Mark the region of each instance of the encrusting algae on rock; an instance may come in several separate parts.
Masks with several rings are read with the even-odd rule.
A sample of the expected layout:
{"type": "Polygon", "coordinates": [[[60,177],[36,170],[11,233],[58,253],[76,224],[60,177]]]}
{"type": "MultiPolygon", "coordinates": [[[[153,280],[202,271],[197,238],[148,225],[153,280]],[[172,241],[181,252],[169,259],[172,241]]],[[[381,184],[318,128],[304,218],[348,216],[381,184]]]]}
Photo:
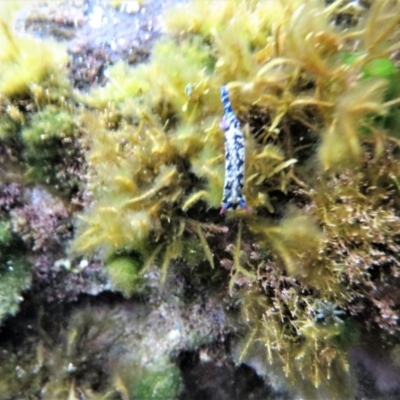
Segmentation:
{"type": "MultiPolygon", "coordinates": [[[[1,143],[13,151],[15,140],[23,149],[23,169],[29,182],[51,186],[65,197],[85,185],[84,210],[78,215],[70,254],[101,259],[115,287],[128,297],[138,290],[151,266],[159,265],[164,282],[173,263],[212,275],[227,267],[231,275],[221,290],[240,299],[244,319],[248,324],[248,336],[236,361],[247,360],[261,343],[265,363],[282,370],[297,392],[306,397],[342,398],[350,395],[351,389],[347,352],[363,331],[362,325],[379,333],[379,337],[397,345],[399,301],[394,294],[399,283],[399,135],[399,83],[400,3],[387,0],[372,2],[300,0],[286,1],[225,0],[216,2],[193,1],[171,10],[165,19],[167,32],[154,47],[149,62],[132,67],[121,61],[107,68],[108,84],[75,94],[57,67],[66,54],[45,45],[43,62],[36,60],[23,39],[14,38],[2,18],[4,51],[0,53],[1,143]],[[239,206],[248,205],[248,209],[229,210],[229,200],[223,203],[224,216],[218,212],[228,180],[224,142],[224,112],[220,96],[221,86],[226,88],[241,131],[240,152],[245,149],[245,163],[239,163],[239,206]],[[87,164],[86,181],[80,180],[72,160],[84,151],[87,164]],[[64,164],[57,163],[51,150],[55,145],[64,164]],[[20,54],[29,52],[28,63],[20,54]],[[82,147],[75,147],[78,136],[82,147]]],[[[9,246],[7,235],[0,235],[0,250],[9,246]]],[[[3,210],[2,223],[9,227],[10,213],[3,210]]]]}

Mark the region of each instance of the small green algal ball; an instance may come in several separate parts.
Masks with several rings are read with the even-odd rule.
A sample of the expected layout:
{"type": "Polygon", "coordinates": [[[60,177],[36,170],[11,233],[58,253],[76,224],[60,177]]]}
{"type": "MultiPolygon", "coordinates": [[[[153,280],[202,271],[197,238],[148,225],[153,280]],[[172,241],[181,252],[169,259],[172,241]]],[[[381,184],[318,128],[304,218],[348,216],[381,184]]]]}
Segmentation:
{"type": "Polygon", "coordinates": [[[125,297],[130,297],[139,287],[141,281],[141,277],[139,275],[141,264],[140,262],[132,257],[126,256],[123,256],[112,259],[106,266],[106,269],[112,283],[115,288],[123,293],[125,297]]]}

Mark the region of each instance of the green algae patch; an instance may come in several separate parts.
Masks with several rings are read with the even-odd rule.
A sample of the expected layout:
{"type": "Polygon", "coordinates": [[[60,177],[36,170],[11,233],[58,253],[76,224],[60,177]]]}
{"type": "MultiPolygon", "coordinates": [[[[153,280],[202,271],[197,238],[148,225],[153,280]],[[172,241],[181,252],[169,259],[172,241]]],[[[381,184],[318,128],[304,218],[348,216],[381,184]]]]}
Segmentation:
{"type": "Polygon", "coordinates": [[[25,259],[24,251],[17,235],[12,230],[10,220],[3,218],[0,222],[0,325],[8,315],[14,315],[18,312],[20,303],[23,301],[22,293],[30,288],[31,280],[30,264],[25,259]]]}
{"type": "Polygon", "coordinates": [[[147,366],[135,365],[131,366],[131,370],[136,372],[133,374],[126,374],[125,385],[131,397],[146,400],[171,400],[176,399],[180,392],[182,387],[181,377],[179,368],[166,359],[160,358],[147,366]]]}
{"type": "MultiPolygon", "coordinates": [[[[23,300],[22,292],[29,289],[31,283],[30,268],[22,258],[8,258],[5,264],[2,265],[0,272],[0,322],[2,322],[6,316],[14,315],[18,312],[20,304],[23,300]]],[[[2,262],[4,262],[4,256],[3,258],[2,262]]]]}
{"type": "Polygon", "coordinates": [[[369,62],[364,66],[363,71],[365,77],[389,77],[393,75],[398,75],[399,72],[395,64],[390,59],[386,58],[380,58],[378,59],[374,59],[369,62]]]}

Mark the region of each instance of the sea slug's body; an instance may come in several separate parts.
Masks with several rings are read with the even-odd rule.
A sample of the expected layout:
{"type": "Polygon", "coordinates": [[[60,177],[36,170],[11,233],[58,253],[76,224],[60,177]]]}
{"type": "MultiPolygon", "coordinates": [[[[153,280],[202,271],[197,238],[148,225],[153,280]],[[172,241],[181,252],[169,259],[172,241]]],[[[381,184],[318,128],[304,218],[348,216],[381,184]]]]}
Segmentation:
{"type": "Polygon", "coordinates": [[[223,193],[222,206],[220,212],[222,214],[227,210],[239,206],[247,209],[245,197],[243,193],[245,166],[245,153],[244,136],[239,121],[233,111],[230,103],[228,90],[225,86],[221,86],[221,99],[224,109],[224,116],[219,126],[224,131],[225,143],[225,179],[223,193]]]}

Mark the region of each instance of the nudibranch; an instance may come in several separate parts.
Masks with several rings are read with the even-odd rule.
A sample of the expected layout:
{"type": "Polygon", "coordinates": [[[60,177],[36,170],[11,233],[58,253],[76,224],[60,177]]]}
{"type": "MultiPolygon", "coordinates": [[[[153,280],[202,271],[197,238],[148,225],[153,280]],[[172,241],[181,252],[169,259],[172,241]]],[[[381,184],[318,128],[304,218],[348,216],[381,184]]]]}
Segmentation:
{"type": "Polygon", "coordinates": [[[221,206],[220,215],[229,209],[239,207],[247,209],[246,200],[243,192],[245,168],[245,149],[244,136],[238,119],[233,111],[229,97],[229,93],[226,86],[222,86],[220,91],[222,104],[224,109],[224,116],[219,125],[224,132],[225,152],[225,177],[222,202],[221,206]]]}

